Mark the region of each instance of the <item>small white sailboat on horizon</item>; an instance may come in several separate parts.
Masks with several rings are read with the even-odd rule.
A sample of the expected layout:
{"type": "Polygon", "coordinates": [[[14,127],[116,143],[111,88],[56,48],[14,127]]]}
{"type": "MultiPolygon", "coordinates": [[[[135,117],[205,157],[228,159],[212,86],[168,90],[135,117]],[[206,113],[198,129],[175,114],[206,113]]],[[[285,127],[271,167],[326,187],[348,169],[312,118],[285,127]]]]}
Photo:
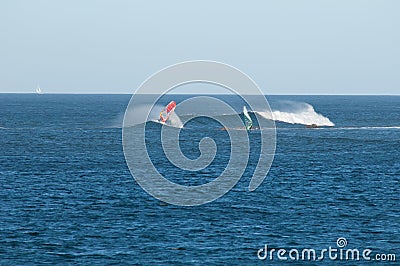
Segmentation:
{"type": "Polygon", "coordinates": [[[35,91],[36,91],[36,94],[43,94],[43,91],[42,90],[38,85],[35,91]]]}

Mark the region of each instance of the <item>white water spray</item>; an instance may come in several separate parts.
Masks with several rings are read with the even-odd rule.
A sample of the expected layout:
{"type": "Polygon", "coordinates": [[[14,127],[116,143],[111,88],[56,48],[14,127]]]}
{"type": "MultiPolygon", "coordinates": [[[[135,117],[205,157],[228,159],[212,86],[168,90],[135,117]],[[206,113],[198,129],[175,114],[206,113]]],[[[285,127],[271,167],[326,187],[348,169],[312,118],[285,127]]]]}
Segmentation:
{"type": "Polygon", "coordinates": [[[167,122],[165,123],[169,126],[180,128],[183,128],[183,124],[181,120],[178,115],[174,112],[170,115],[170,116],[167,122]]]}
{"type": "Polygon", "coordinates": [[[272,114],[267,112],[257,112],[258,114],[267,119],[273,119],[273,120],[287,123],[294,124],[310,125],[315,124],[319,126],[334,126],[334,123],[328,118],[318,113],[314,110],[313,106],[307,103],[294,102],[290,101],[284,101],[282,106],[285,110],[273,110],[272,114]]]}

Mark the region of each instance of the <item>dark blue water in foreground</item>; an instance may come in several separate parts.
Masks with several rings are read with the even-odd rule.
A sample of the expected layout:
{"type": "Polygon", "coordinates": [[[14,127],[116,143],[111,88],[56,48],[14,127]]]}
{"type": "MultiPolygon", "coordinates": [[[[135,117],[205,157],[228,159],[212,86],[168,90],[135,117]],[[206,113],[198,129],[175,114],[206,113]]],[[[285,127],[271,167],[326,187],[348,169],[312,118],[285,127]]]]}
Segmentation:
{"type": "MultiPolygon", "coordinates": [[[[273,96],[268,99],[273,101],[287,100],[311,104],[315,110],[336,124],[331,128],[305,129],[304,125],[294,125],[278,122],[276,155],[271,169],[264,183],[254,192],[246,191],[255,162],[250,161],[247,171],[232,191],[214,202],[198,207],[180,207],[164,204],[146,193],[132,178],[125,162],[121,141],[121,120],[130,96],[126,95],[28,95],[0,94],[0,265],[41,264],[142,264],[147,265],[186,264],[271,264],[257,259],[257,251],[267,245],[271,248],[299,249],[310,248],[321,250],[330,246],[337,248],[336,239],[344,236],[348,242],[347,248],[372,249],[373,253],[396,253],[398,262],[400,254],[400,97],[392,96],[273,96]]],[[[227,135],[210,130],[210,124],[195,121],[182,131],[183,149],[189,152],[188,157],[198,157],[197,143],[204,132],[210,132],[222,146],[226,141],[227,135]],[[190,155],[191,140],[195,142],[190,155]]],[[[193,174],[192,178],[208,182],[223,169],[226,149],[221,149],[211,169],[193,174]]],[[[158,168],[184,184],[187,177],[170,170],[166,162],[160,157],[158,168]]],[[[148,125],[153,131],[156,144],[160,126],[153,123],[148,125]]],[[[257,151],[257,133],[251,142],[253,151],[257,151]]],[[[156,147],[149,153],[160,155],[156,147]]],[[[186,96],[176,96],[178,102],[186,96]]],[[[325,262],[334,263],[325,257],[325,262]]]]}

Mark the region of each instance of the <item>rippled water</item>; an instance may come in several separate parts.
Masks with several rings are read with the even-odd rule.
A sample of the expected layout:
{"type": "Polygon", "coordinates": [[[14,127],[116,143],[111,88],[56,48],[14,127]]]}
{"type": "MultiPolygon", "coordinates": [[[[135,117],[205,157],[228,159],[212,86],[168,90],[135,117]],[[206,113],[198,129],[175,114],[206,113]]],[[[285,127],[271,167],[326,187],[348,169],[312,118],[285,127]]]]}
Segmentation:
{"type": "MultiPolygon", "coordinates": [[[[321,249],[336,245],[337,238],[346,237],[349,248],[371,248],[374,253],[399,253],[400,241],[399,227],[400,215],[399,197],[400,171],[400,97],[390,96],[274,96],[268,98],[273,108],[283,101],[307,103],[336,126],[308,130],[302,125],[277,122],[277,149],[273,165],[264,183],[254,192],[247,191],[255,161],[259,139],[259,134],[251,134],[252,153],[246,173],[232,191],[214,202],[198,207],[180,207],[164,204],[143,191],[131,176],[125,162],[121,142],[121,120],[130,96],[123,95],[29,95],[0,94],[0,264],[62,263],[97,264],[213,264],[258,264],[257,251],[265,245],[276,248],[308,248],[321,249]]],[[[216,159],[209,167],[190,176],[175,169],[159,152],[159,124],[148,122],[150,154],[158,169],[174,181],[186,184],[207,183],[224,169],[229,152],[226,134],[215,129],[219,125],[199,119],[186,126],[181,133],[182,149],[189,158],[198,156],[197,141],[205,136],[213,137],[220,146],[216,159]]],[[[171,96],[178,102],[188,96],[171,96]]],[[[237,102],[238,110],[243,107],[237,102]]]]}

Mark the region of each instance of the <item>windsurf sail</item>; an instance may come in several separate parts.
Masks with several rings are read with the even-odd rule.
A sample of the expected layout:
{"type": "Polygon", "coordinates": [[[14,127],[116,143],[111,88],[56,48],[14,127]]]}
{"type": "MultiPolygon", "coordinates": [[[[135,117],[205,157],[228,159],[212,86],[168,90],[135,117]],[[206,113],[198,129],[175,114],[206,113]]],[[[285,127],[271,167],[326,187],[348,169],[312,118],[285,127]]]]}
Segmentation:
{"type": "Polygon", "coordinates": [[[246,106],[244,106],[243,109],[244,118],[244,122],[246,129],[246,130],[250,130],[252,128],[253,124],[252,120],[247,110],[246,106]]]}
{"type": "Polygon", "coordinates": [[[175,101],[171,101],[160,113],[159,121],[163,123],[164,123],[168,120],[170,116],[173,112],[176,106],[176,105],[175,101]]]}

